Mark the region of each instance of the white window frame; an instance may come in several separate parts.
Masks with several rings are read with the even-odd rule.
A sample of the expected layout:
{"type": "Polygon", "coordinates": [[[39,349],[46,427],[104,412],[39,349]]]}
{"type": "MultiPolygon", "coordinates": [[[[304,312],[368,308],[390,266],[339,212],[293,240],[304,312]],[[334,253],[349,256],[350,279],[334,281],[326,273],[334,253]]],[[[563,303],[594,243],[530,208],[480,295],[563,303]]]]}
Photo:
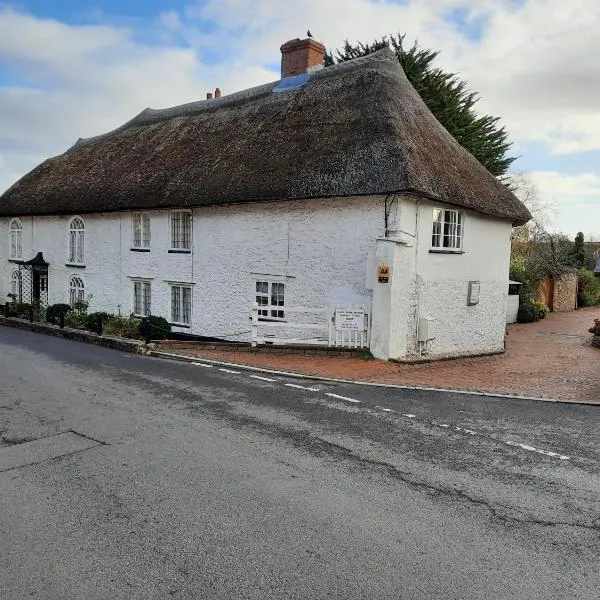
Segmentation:
{"type": "Polygon", "coordinates": [[[170,283],[170,310],[171,324],[180,327],[191,327],[193,304],[193,285],[184,283],[170,283]]]}
{"type": "Polygon", "coordinates": [[[255,302],[259,304],[258,311],[258,319],[264,321],[285,321],[285,282],[264,278],[255,280],[254,288],[255,292],[255,302]]]}
{"type": "Polygon", "coordinates": [[[431,247],[433,251],[461,253],[463,249],[464,229],[464,214],[460,211],[455,209],[437,208],[433,208],[431,247]]]}
{"type": "Polygon", "coordinates": [[[9,228],[9,259],[21,259],[23,254],[22,246],[23,234],[23,226],[20,219],[15,218],[10,221],[9,228]]]}
{"type": "Polygon", "coordinates": [[[77,216],[71,219],[69,223],[68,240],[68,263],[71,264],[83,265],[85,257],[85,222],[81,217],[77,216]]]}
{"type": "Polygon", "coordinates": [[[147,317],[151,316],[151,280],[145,279],[133,279],[133,315],[141,317],[147,317]]]}
{"type": "Polygon", "coordinates": [[[169,229],[170,251],[190,252],[192,247],[193,221],[192,211],[186,210],[170,211],[169,218],[169,229]]]}
{"type": "Polygon", "coordinates": [[[21,279],[20,274],[18,269],[14,269],[11,274],[9,285],[9,293],[14,295],[18,301],[22,296],[21,279]]]}
{"type": "Polygon", "coordinates": [[[151,228],[150,213],[146,212],[138,212],[133,213],[132,226],[132,248],[137,249],[149,249],[151,242],[151,228]]]}
{"type": "Polygon", "coordinates": [[[72,308],[76,302],[80,302],[85,301],[85,285],[84,281],[81,277],[77,275],[73,275],[69,280],[69,303],[72,308]]]}

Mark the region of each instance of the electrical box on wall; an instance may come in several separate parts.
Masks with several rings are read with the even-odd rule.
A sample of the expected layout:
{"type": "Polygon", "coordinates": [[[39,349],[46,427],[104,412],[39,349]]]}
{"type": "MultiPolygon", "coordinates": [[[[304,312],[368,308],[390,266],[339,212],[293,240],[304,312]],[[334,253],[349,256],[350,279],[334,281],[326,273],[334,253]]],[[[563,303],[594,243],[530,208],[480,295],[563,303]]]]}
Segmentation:
{"type": "Polygon", "coordinates": [[[436,320],[431,318],[424,317],[420,317],[418,323],[418,342],[426,342],[430,340],[435,339],[436,333],[436,320]]]}
{"type": "Polygon", "coordinates": [[[479,303],[480,293],[480,281],[470,281],[468,287],[468,292],[467,305],[470,306],[476,305],[479,303]]]}

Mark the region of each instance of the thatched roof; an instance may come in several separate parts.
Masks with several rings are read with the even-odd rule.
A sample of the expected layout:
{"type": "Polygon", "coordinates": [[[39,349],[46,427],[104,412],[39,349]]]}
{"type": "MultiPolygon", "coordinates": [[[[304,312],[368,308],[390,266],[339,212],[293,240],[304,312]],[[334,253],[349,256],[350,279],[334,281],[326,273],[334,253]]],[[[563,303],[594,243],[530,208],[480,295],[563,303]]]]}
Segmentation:
{"type": "Polygon", "coordinates": [[[394,54],[386,48],[374,54],[311,73],[300,86],[278,92],[279,81],[231,95],[163,110],[147,109],[128,123],[108,134],[80,141],[62,155],[46,160],[0,196],[0,215],[55,214],[97,212],[132,209],[185,207],[306,198],[357,196],[409,191],[522,224],[531,217],[520,201],[452,138],[429,111],[404,74],[394,54]]]}

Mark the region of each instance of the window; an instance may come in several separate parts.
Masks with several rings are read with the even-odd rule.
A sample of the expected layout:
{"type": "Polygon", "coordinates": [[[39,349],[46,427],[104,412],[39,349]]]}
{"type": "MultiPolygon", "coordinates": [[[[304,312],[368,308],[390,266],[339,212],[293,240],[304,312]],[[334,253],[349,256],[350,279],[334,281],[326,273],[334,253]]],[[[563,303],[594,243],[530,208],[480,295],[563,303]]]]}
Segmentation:
{"type": "Polygon", "coordinates": [[[189,326],[191,321],[192,301],[192,289],[190,286],[180,285],[171,285],[171,323],[189,326]]]}
{"type": "Polygon", "coordinates": [[[23,230],[21,221],[18,219],[14,219],[10,222],[9,229],[9,259],[18,259],[22,258],[22,236],[23,230]]]}
{"type": "Polygon", "coordinates": [[[285,284],[281,283],[265,281],[256,281],[256,301],[259,306],[258,314],[260,319],[284,319],[285,316],[283,308],[284,304],[284,294],[285,284]]]}
{"type": "Polygon", "coordinates": [[[70,280],[69,298],[69,302],[72,307],[78,302],[83,302],[85,299],[85,293],[83,280],[77,276],[73,276],[70,280]]]}
{"type": "Polygon", "coordinates": [[[21,279],[20,274],[18,270],[13,270],[11,274],[10,283],[10,289],[9,293],[14,295],[18,301],[21,297],[21,279]]]}
{"type": "Polygon", "coordinates": [[[191,250],[192,226],[192,213],[188,211],[179,211],[177,212],[172,212],[170,216],[171,244],[171,249],[176,250],[191,250]]]}
{"type": "Polygon", "coordinates": [[[134,283],[134,296],[133,311],[135,315],[142,316],[151,316],[151,281],[137,280],[132,283],[134,283]]]}
{"type": "Polygon", "coordinates": [[[133,247],[138,249],[141,248],[150,248],[150,240],[151,236],[150,229],[150,215],[147,213],[134,213],[133,218],[133,247]]]}
{"type": "Polygon", "coordinates": [[[457,210],[433,209],[432,249],[442,249],[458,251],[462,249],[463,225],[463,218],[461,213],[457,210]]]}
{"type": "Polygon", "coordinates": [[[82,219],[78,217],[71,219],[69,230],[69,253],[68,262],[78,264],[84,264],[84,223],[82,219]]]}

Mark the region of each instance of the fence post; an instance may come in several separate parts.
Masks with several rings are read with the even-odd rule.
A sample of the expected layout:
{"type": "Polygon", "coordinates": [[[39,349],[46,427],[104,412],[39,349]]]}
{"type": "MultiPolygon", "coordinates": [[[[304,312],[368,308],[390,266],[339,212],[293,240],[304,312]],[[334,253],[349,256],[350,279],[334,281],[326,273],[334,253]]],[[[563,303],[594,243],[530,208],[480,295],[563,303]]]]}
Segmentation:
{"type": "Polygon", "coordinates": [[[60,329],[64,329],[65,321],[65,316],[63,312],[61,311],[59,314],[59,325],[60,329]]]}
{"type": "Polygon", "coordinates": [[[7,319],[9,316],[9,302],[6,302],[4,306],[4,315],[7,319]]]}
{"type": "Polygon", "coordinates": [[[32,323],[33,323],[33,308],[31,305],[29,308],[29,322],[32,323]]]}
{"type": "Polygon", "coordinates": [[[102,335],[103,329],[103,322],[102,317],[103,316],[99,315],[97,321],[97,333],[100,337],[102,335]]]}
{"type": "Polygon", "coordinates": [[[258,304],[259,303],[255,302],[252,308],[251,319],[251,346],[256,348],[258,341],[258,304]]]}

